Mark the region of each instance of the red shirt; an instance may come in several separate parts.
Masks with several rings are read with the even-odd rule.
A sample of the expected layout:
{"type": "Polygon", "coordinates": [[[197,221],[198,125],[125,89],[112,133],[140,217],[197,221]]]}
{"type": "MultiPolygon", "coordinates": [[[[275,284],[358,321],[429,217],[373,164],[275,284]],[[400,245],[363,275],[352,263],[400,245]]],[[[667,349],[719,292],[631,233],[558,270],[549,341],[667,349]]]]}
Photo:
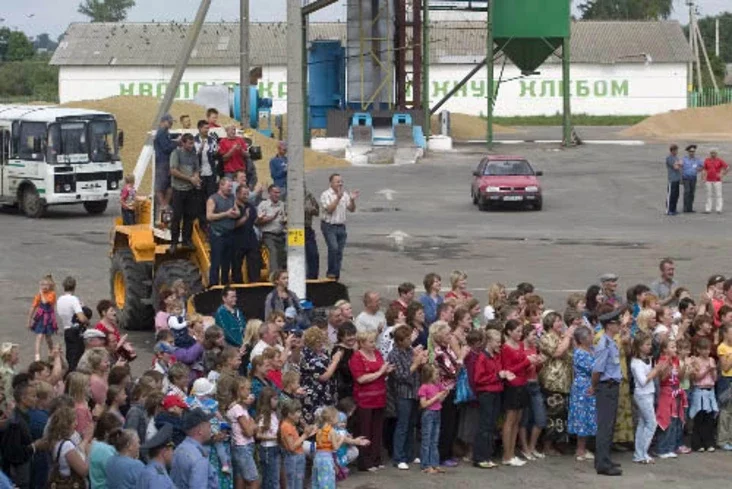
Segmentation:
{"type": "Polygon", "coordinates": [[[280,370],[271,370],[266,375],[267,379],[271,381],[281,392],[282,389],[282,371],[280,370]]]}
{"type": "Polygon", "coordinates": [[[484,351],[478,354],[472,369],[472,375],[471,386],[476,394],[483,392],[500,392],[504,390],[503,381],[498,375],[502,368],[502,358],[500,352],[491,357],[484,351]]]}
{"type": "Polygon", "coordinates": [[[719,158],[708,158],[704,161],[704,165],[703,167],[706,173],[706,181],[711,182],[717,182],[721,181],[721,171],[729,168],[728,164],[723,160],[719,158]]]}
{"type": "Polygon", "coordinates": [[[515,375],[514,379],[508,382],[510,386],[518,387],[526,385],[531,364],[524,348],[522,342],[516,350],[505,343],[501,349],[501,355],[502,369],[510,371],[515,375]]]}
{"type": "Polygon", "coordinates": [[[379,351],[375,349],[374,354],[374,361],[367,359],[360,351],[356,351],[350,358],[349,365],[353,378],[353,396],[357,406],[364,409],[378,409],[386,406],[386,375],[382,375],[377,379],[367,383],[361,384],[356,380],[364,375],[374,373],[381,369],[384,363],[383,357],[379,351]]]}
{"type": "Polygon", "coordinates": [[[405,316],[406,318],[407,308],[408,306],[403,304],[399,299],[393,301],[390,305],[390,307],[394,307],[398,310],[402,312],[405,316]]]}
{"type": "Polygon", "coordinates": [[[234,139],[224,138],[219,141],[219,152],[222,156],[230,152],[236,144],[241,145],[242,151],[238,151],[231,155],[230,159],[224,163],[224,173],[234,173],[240,170],[245,170],[245,164],[243,152],[247,151],[247,144],[241,137],[235,137],[234,139]]]}
{"type": "Polygon", "coordinates": [[[115,336],[117,342],[119,343],[121,336],[118,329],[114,326],[107,327],[104,323],[100,321],[100,322],[96,324],[95,329],[99,330],[105,334],[105,336],[111,333],[115,336]]]}

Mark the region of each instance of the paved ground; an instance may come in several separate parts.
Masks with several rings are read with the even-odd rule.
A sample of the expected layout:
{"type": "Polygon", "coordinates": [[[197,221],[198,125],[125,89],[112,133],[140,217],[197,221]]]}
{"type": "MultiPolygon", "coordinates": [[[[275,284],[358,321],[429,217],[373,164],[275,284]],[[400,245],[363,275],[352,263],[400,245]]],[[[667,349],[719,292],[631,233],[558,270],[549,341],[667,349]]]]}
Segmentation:
{"type": "MultiPolygon", "coordinates": [[[[724,215],[699,215],[663,216],[665,189],[665,145],[628,146],[585,146],[564,151],[550,145],[500,145],[495,151],[527,156],[537,168],[544,171],[544,210],[540,212],[502,211],[480,212],[469,202],[470,175],[483,150],[472,144],[449,154],[434,154],[418,165],[380,168],[350,168],[342,170],[347,187],[362,190],[358,213],[349,217],[349,236],[343,276],[356,303],[365,289],[375,289],[391,297],[400,281],[409,280],[419,284],[427,271],[438,271],[445,281],[453,268],[468,271],[470,286],[482,300],[489,284],[498,280],[510,286],[522,281],[533,281],[550,306],[561,308],[568,291],[587,288],[601,274],[612,270],[621,275],[621,288],[655,279],[659,258],[671,255],[677,262],[677,279],[699,293],[711,273],[728,273],[730,206],[724,215]],[[401,250],[388,236],[396,231],[408,234],[401,250]],[[381,191],[387,189],[396,191],[389,202],[381,191]]],[[[45,220],[31,221],[10,210],[0,212],[0,263],[0,311],[0,339],[21,342],[23,364],[32,358],[32,336],[25,327],[27,312],[39,278],[50,271],[59,281],[68,273],[77,276],[80,296],[91,306],[109,294],[107,254],[112,211],[101,217],[88,217],[81,208],[53,209],[45,220]]],[[[373,477],[356,476],[342,486],[350,489],[367,484],[396,488],[406,476],[410,484],[441,485],[448,482],[473,488],[489,479],[504,488],[517,481],[541,488],[568,480],[609,488],[612,481],[595,479],[589,467],[564,458],[523,469],[501,469],[484,475],[471,468],[439,478],[426,478],[389,471],[373,477]]],[[[626,466],[630,475],[622,480],[625,487],[633,483],[652,488],[671,482],[678,488],[721,484],[730,459],[722,454],[686,457],[683,461],[660,464],[651,469],[626,466]]],[[[135,333],[130,336],[141,352],[140,369],[148,364],[152,333],[135,333]]],[[[309,189],[325,189],[328,171],[308,174],[309,189]]],[[[731,159],[732,144],[719,144],[721,156],[731,159]]],[[[614,130],[593,128],[593,137],[600,139],[614,130]]],[[[325,249],[321,242],[321,271],[325,271],[325,249]]],[[[699,187],[697,205],[704,200],[704,190],[699,187]]],[[[725,184],[728,201],[732,200],[732,188],[725,184]]]]}

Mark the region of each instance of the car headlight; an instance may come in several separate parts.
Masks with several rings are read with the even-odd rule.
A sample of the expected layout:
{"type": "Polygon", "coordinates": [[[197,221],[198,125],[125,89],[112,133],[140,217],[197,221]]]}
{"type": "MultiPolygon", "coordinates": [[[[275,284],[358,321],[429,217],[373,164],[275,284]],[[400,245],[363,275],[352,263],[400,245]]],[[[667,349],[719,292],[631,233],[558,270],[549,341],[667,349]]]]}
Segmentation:
{"type": "Polygon", "coordinates": [[[483,190],[486,192],[498,192],[500,191],[499,187],[495,186],[488,186],[483,190]]]}
{"type": "Polygon", "coordinates": [[[111,183],[110,181],[110,188],[112,189],[116,189],[118,184],[117,183],[116,181],[112,181],[111,183]]]}
{"type": "Polygon", "coordinates": [[[539,190],[537,186],[527,186],[525,189],[526,192],[538,192],[538,190],[539,190]]]}
{"type": "Polygon", "coordinates": [[[63,186],[65,192],[71,192],[71,185],[69,184],[65,184],[64,187],[63,186]]]}

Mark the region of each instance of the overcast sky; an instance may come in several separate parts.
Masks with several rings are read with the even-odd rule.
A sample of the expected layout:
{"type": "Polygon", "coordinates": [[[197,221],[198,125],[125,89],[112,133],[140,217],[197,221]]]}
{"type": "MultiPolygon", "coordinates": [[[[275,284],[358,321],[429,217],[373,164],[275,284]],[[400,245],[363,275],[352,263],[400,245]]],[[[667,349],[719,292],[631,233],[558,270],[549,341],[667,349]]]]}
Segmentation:
{"type": "MultiPolygon", "coordinates": [[[[0,25],[21,30],[33,36],[47,31],[54,38],[63,33],[71,22],[86,22],[87,18],[76,12],[81,0],[23,0],[19,1],[3,0],[3,6],[0,10],[0,25]]],[[[128,21],[175,21],[192,20],[201,0],[137,0],[137,4],[129,13],[128,21]]],[[[286,0],[250,0],[252,21],[286,21],[286,0]]],[[[212,5],[208,15],[208,21],[235,21],[238,17],[239,2],[235,0],[212,0],[212,5]]],[[[732,2],[728,0],[696,0],[702,15],[714,15],[725,10],[732,11],[732,2]]],[[[319,12],[312,20],[345,20],[345,0],[340,0],[337,4],[319,12]]],[[[688,11],[685,5],[686,0],[674,0],[676,10],[674,16],[685,23],[688,11]]]]}

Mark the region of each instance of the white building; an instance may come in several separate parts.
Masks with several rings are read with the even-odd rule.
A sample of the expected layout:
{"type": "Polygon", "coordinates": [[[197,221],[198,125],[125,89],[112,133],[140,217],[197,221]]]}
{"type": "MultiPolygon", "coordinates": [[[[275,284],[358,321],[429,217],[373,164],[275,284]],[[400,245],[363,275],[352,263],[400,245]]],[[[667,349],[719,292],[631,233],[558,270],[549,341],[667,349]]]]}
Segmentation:
{"type": "MultiPolygon", "coordinates": [[[[685,108],[687,104],[687,74],[692,55],[680,25],[677,21],[629,22],[582,21],[572,23],[571,58],[572,112],[599,115],[645,115],[685,108]]],[[[59,97],[61,102],[96,99],[119,95],[163,96],[188,26],[180,24],[130,23],[121,24],[79,23],[69,27],[50,63],[59,66],[59,97]]],[[[485,23],[443,21],[434,23],[431,31],[430,97],[433,105],[478,63],[485,57],[485,23]]],[[[539,68],[539,74],[523,78],[513,65],[496,63],[495,80],[501,80],[496,105],[496,116],[552,115],[561,112],[561,64],[555,56],[539,68]]],[[[178,99],[191,100],[201,85],[238,83],[238,23],[211,23],[204,26],[179,90],[178,99]]],[[[287,58],[286,23],[261,23],[251,25],[250,65],[262,67],[261,94],[274,100],[273,113],[286,112],[286,62],[287,58]]],[[[444,106],[443,110],[478,115],[486,110],[486,72],[483,68],[444,106]]],[[[346,27],[344,23],[316,23],[310,25],[310,40],[335,39],[345,41],[346,27]]]]}

